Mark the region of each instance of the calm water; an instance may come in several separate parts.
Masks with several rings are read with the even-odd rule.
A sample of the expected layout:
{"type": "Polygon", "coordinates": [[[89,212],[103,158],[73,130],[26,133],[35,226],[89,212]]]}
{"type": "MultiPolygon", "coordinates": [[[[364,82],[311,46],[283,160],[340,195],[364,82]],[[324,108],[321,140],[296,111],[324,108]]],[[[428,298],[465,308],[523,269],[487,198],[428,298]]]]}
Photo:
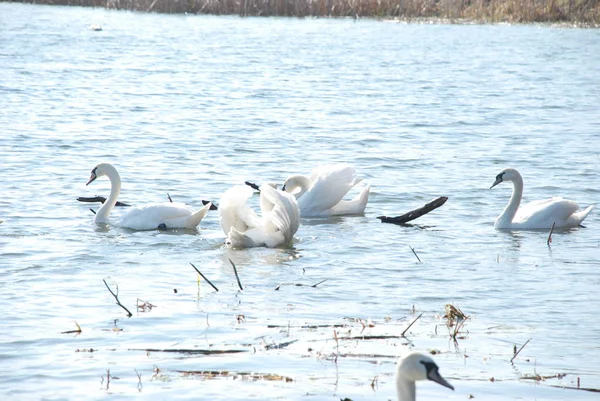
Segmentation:
{"type": "Polygon", "coordinates": [[[437,350],[436,360],[456,392],[431,383],[418,383],[420,399],[485,400],[596,400],[598,394],[559,387],[600,388],[600,212],[597,208],[586,220],[586,228],[554,233],[551,248],[546,243],[548,232],[499,232],[492,225],[511,195],[508,184],[488,190],[500,168],[514,166],[525,176],[525,201],[560,195],[587,205],[600,200],[600,31],[524,26],[462,26],[410,25],[361,20],[244,19],[229,17],[151,15],[91,9],[31,6],[0,3],[0,220],[0,396],[4,399],[199,399],[394,400],[394,360],[404,349],[437,350]],[[224,246],[217,213],[208,214],[197,231],[145,232],[96,228],[88,204],[76,202],[76,196],[108,195],[108,179],[85,186],[91,169],[102,160],[114,163],[123,178],[122,200],[135,204],[165,200],[167,191],[174,199],[199,208],[201,199],[217,199],[226,189],[245,180],[283,182],[290,173],[307,173],[324,162],[350,162],[373,188],[365,216],[303,220],[291,249],[230,250],[224,246]],[[375,216],[402,214],[442,194],[450,197],[446,205],[405,227],[379,223],[375,216]],[[450,340],[443,316],[446,303],[453,303],[469,315],[457,344],[450,340]],[[146,349],[238,350],[242,353],[207,355],[157,352],[146,349]],[[365,340],[343,338],[365,335],[398,336],[419,313],[424,313],[404,338],[365,340]],[[119,288],[120,301],[135,313],[127,319],[101,280],[119,288]],[[197,280],[191,261],[220,288],[218,293],[197,280]],[[179,371],[221,371],[232,372],[221,377],[187,376],[179,371]],[[237,264],[244,291],[239,291],[228,258],[237,264]],[[138,298],[156,305],[150,312],[135,311],[138,298]],[[531,340],[511,366],[513,347],[531,340]],[[534,375],[565,377],[537,382],[522,377],[534,375]],[[313,284],[327,278],[319,287],[277,286],[282,283],[313,284]],[[82,334],[60,334],[76,328],[79,323],[82,334]],[[89,30],[90,24],[101,24],[102,32],[89,30]],[[271,345],[293,342],[279,350],[271,345]]]}

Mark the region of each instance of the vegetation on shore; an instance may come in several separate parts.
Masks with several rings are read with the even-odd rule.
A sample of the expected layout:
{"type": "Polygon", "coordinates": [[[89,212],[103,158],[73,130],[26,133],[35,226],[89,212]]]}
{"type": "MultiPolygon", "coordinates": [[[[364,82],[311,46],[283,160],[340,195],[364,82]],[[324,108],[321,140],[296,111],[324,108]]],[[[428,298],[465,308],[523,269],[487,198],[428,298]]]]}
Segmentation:
{"type": "Polygon", "coordinates": [[[543,22],[552,23],[566,23],[596,26],[600,25],[600,0],[24,0],[28,3],[82,6],[166,13],[179,13],[254,16],[332,17],[347,17],[358,18],[363,17],[406,20],[421,19],[435,20],[459,23],[469,21],[494,23],[498,22],[521,23],[543,22]]]}

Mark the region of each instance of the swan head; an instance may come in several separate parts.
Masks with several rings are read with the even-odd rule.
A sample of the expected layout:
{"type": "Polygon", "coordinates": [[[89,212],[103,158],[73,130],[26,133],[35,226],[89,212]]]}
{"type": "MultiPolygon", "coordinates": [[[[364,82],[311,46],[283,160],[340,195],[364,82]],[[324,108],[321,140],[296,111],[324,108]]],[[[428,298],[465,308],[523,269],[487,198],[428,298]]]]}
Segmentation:
{"type": "Polygon", "coordinates": [[[500,173],[498,173],[494,182],[490,188],[491,189],[497,185],[503,182],[508,181],[516,181],[522,178],[521,177],[521,176],[517,170],[512,168],[505,168],[507,169],[503,169],[500,173]]]}
{"type": "Polygon", "coordinates": [[[107,163],[101,163],[92,169],[90,178],[86,184],[86,186],[88,185],[100,177],[109,175],[113,174],[117,171],[116,170],[111,164],[107,163]]]}
{"type": "Polygon", "coordinates": [[[305,177],[301,175],[296,175],[288,178],[285,182],[282,188],[282,191],[287,192],[293,195],[298,199],[308,190],[309,186],[309,180],[305,177]]]}
{"type": "Polygon", "coordinates": [[[398,362],[396,379],[398,383],[402,381],[406,381],[431,380],[454,391],[454,387],[450,384],[440,375],[438,366],[430,356],[416,352],[409,354],[398,362]]]}

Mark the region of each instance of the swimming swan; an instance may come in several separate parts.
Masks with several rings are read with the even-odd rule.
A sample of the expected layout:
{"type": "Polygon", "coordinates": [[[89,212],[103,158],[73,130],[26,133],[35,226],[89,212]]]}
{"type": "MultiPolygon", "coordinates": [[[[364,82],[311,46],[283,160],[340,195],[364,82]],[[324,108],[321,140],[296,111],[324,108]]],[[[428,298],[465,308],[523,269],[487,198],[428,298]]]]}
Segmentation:
{"type": "MultiPolygon", "coordinates": [[[[132,208],[113,223],[115,226],[137,230],[154,230],[160,227],[164,228],[196,228],[211,206],[211,202],[195,212],[187,208],[183,203],[161,203],[149,204],[145,206],[132,208]]],[[[86,185],[88,185],[98,178],[107,175],[111,183],[111,190],[108,198],[99,209],[95,216],[94,222],[97,224],[109,224],[109,215],[116,203],[121,189],[121,182],[120,177],[115,167],[108,163],[100,163],[92,170],[90,178],[86,185]]]]}
{"type": "Polygon", "coordinates": [[[226,243],[238,248],[246,248],[264,246],[271,248],[276,246],[290,244],[299,227],[300,215],[296,200],[292,195],[278,190],[271,184],[263,184],[260,188],[260,199],[261,217],[257,216],[253,209],[246,203],[253,194],[253,189],[245,185],[240,185],[230,188],[222,195],[219,205],[221,226],[227,238],[226,243]]]}
{"type": "Polygon", "coordinates": [[[412,352],[399,360],[397,365],[396,378],[396,384],[398,399],[400,401],[416,401],[416,388],[415,381],[420,380],[430,380],[450,389],[454,390],[454,387],[450,384],[440,375],[438,366],[431,357],[417,352],[412,352]]]}
{"type": "Polygon", "coordinates": [[[333,165],[327,165],[315,168],[309,178],[301,175],[295,175],[288,178],[283,187],[284,191],[294,194],[297,200],[300,211],[302,217],[323,217],[337,215],[343,215],[362,214],[366,207],[370,189],[369,185],[362,189],[359,195],[352,200],[348,201],[341,200],[352,188],[363,180],[355,177],[355,169],[347,164],[337,164],[333,165]]]}
{"type": "Polygon", "coordinates": [[[490,189],[503,182],[510,181],[513,183],[513,191],[509,203],[495,221],[495,227],[502,229],[550,229],[554,223],[556,228],[565,228],[576,227],[583,221],[593,208],[592,204],[582,211],[576,202],[557,197],[539,201],[535,201],[521,207],[519,207],[522,198],[523,186],[523,179],[517,170],[510,168],[506,168],[499,173],[490,189]]]}

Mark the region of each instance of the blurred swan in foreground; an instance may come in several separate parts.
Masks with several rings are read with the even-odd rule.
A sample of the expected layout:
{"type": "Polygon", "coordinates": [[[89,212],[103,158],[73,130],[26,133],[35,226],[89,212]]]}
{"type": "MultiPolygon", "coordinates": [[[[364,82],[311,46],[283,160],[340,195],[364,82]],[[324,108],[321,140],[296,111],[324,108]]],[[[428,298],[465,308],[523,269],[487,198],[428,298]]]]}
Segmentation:
{"type": "Polygon", "coordinates": [[[227,238],[226,243],[238,248],[246,248],[264,246],[272,248],[281,245],[287,245],[291,243],[294,235],[299,228],[300,216],[296,200],[292,195],[278,190],[271,184],[262,184],[260,188],[260,199],[261,217],[257,216],[256,212],[246,203],[253,193],[253,189],[245,185],[240,185],[230,188],[222,195],[219,205],[221,226],[227,238]]]}
{"type": "MultiPolygon", "coordinates": [[[[115,226],[137,230],[154,230],[160,227],[163,229],[180,228],[196,228],[211,206],[211,203],[206,204],[204,207],[196,211],[189,210],[184,204],[166,202],[164,203],[156,203],[130,209],[116,221],[112,223],[115,226]]],[[[116,203],[121,189],[121,181],[120,176],[115,167],[108,163],[100,163],[92,170],[90,178],[86,185],[88,185],[99,177],[106,176],[110,179],[111,185],[110,195],[97,212],[94,221],[97,224],[110,224],[109,215],[116,203]]]]}
{"type": "Polygon", "coordinates": [[[557,197],[539,201],[534,201],[519,208],[523,191],[523,180],[518,171],[512,168],[506,168],[499,173],[490,189],[503,182],[510,181],[513,183],[513,190],[512,195],[508,204],[496,220],[495,227],[502,229],[550,229],[554,223],[556,228],[564,228],[577,227],[587,216],[593,208],[593,204],[581,211],[577,202],[557,197]]]}
{"type": "Polygon", "coordinates": [[[398,362],[396,376],[396,384],[398,399],[400,401],[416,401],[416,387],[415,382],[419,380],[431,380],[454,391],[454,387],[450,384],[440,375],[438,366],[431,357],[417,352],[413,352],[401,358],[398,362]]]}
{"type": "Polygon", "coordinates": [[[295,175],[288,178],[283,186],[283,190],[292,194],[296,197],[300,211],[302,217],[323,217],[337,215],[345,215],[362,214],[366,207],[370,189],[369,184],[352,200],[346,201],[341,199],[356,185],[363,180],[356,177],[354,167],[347,164],[334,164],[315,168],[310,177],[295,175]]]}

